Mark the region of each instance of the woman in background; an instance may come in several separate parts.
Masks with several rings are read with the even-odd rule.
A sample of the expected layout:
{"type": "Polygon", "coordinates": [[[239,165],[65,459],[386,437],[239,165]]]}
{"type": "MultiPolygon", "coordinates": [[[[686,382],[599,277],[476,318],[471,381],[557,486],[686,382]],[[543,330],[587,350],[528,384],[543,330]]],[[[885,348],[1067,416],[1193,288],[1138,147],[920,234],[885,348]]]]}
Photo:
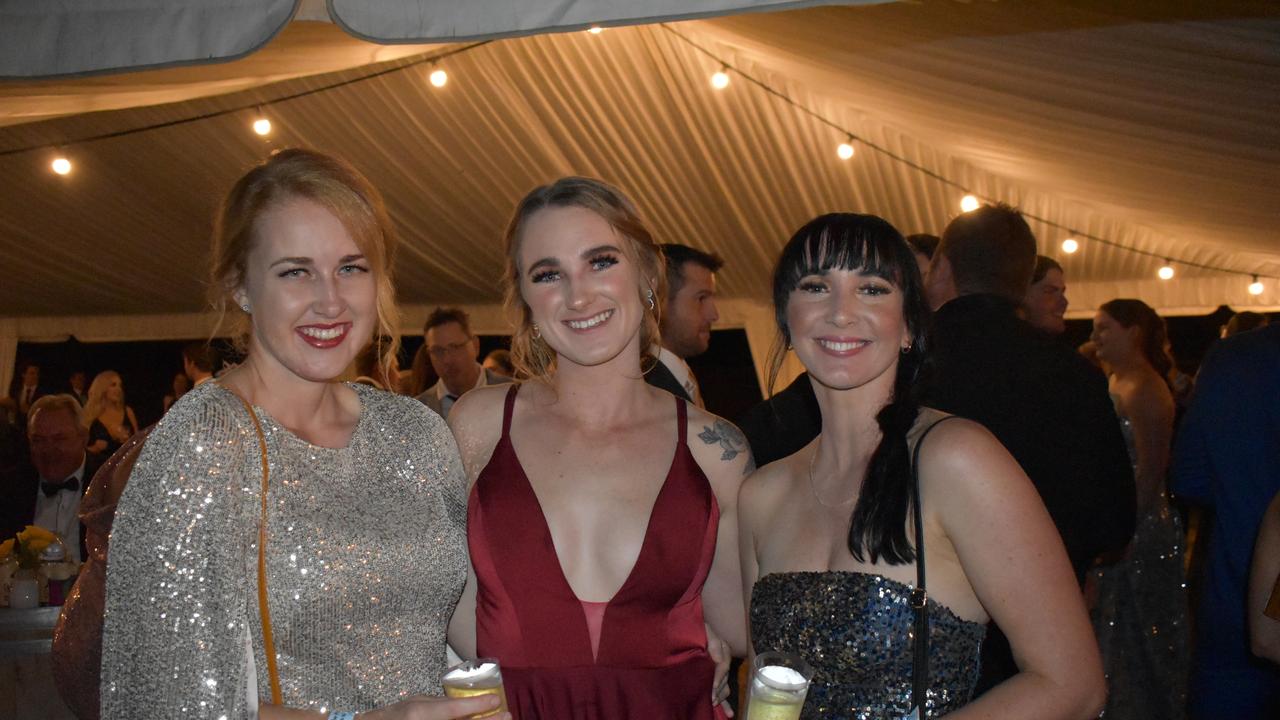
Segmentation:
{"type": "Polygon", "coordinates": [[[916,396],[917,373],[924,359],[928,310],[917,265],[905,240],[887,221],[871,215],[830,214],[802,226],[784,248],[773,275],[773,297],[780,338],[772,366],[775,377],[786,347],[804,363],[821,411],[822,433],[799,452],[761,468],[744,483],[739,499],[740,549],[753,652],[782,651],[801,655],[815,670],[802,718],[905,718],[913,713],[913,601],[923,600],[928,620],[928,679],[921,715],[984,718],[1094,718],[1104,701],[1101,667],[1083,603],[1062,542],[1034,487],[1002,445],[980,425],[919,406],[916,396]],[[1019,673],[970,703],[978,675],[980,648],[989,619],[1009,637],[1019,673]],[[919,575],[927,564],[927,596],[916,597],[919,575]]]}
{"type": "Polygon", "coordinates": [[[162,402],[162,408],[163,412],[167,413],[170,407],[180,398],[190,390],[191,381],[184,372],[179,372],[173,377],[171,393],[165,395],[162,402]]]}
{"type": "MultiPolygon", "coordinates": [[[[390,273],[395,238],[380,197],[364,177],[340,160],[309,151],[286,149],[240,178],[225,200],[216,223],[211,288],[215,309],[237,313],[246,355],[241,365],[194,389],[164,417],[148,437],[117,506],[108,561],[101,690],[104,719],[334,718],[444,720],[494,710],[496,697],[444,700],[417,694],[438,693],[446,659],[444,632],[466,578],[465,482],[455,446],[444,422],[415,400],[336,380],[363,347],[379,337],[394,337],[394,294],[390,273]],[[278,687],[272,680],[268,658],[278,663],[278,687]],[[268,614],[273,637],[269,647],[263,633],[268,614]]],[[[393,343],[379,347],[384,364],[396,352],[393,343]]]]}
{"type": "Polygon", "coordinates": [[[126,404],[122,380],[119,374],[111,369],[99,373],[90,385],[84,416],[89,432],[88,451],[105,458],[110,456],[139,429],[133,409],[126,404]]]}
{"type": "Polygon", "coordinates": [[[522,383],[474,389],[459,400],[448,416],[474,486],[470,496],[468,538],[478,591],[464,596],[457,615],[474,606],[478,655],[500,658],[509,706],[520,720],[647,720],[651,718],[712,719],[728,688],[711,691],[715,671],[703,618],[732,645],[742,643],[743,625],[734,516],[738,487],[751,462],[744,437],[734,426],[646,383],[642,374],[654,361],[665,276],[660,251],[632,203],[616,189],[596,179],[569,177],[531,191],[518,205],[506,232],[508,305],[519,314],[511,352],[522,383]]]}
{"type": "Polygon", "coordinates": [[[1148,305],[1136,299],[1117,299],[1102,305],[1095,317],[1091,338],[1109,374],[1109,384],[1133,464],[1138,496],[1138,523],[1130,548],[1122,560],[1094,571],[1097,592],[1092,617],[1103,656],[1109,687],[1107,718],[1183,718],[1190,659],[1187,597],[1184,582],[1183,536],[1180,517],[1170,506],[1165,485],[1176,405],[1167,379],[1174,364],[1167,351],[1165,323],[1148,305]]]}

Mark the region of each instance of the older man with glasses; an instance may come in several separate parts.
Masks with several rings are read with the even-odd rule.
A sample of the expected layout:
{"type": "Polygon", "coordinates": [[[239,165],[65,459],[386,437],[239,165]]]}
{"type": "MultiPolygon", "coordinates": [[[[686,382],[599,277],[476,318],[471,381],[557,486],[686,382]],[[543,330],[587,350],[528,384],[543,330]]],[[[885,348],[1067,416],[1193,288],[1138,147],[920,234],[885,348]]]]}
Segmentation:
{"type": "Polygon", "coordinates": [[[455,401],[463,394],[477,387],[507,383],[510,379],[483,368],[477,360],[480,348],[478,338],[471,333],[468,314],[459,308],[438,308],[429,315],[424,326],[425,344],[431,364],[440,379],[437,383],[420,394],[417,399],[446,419],[455,401]]]}

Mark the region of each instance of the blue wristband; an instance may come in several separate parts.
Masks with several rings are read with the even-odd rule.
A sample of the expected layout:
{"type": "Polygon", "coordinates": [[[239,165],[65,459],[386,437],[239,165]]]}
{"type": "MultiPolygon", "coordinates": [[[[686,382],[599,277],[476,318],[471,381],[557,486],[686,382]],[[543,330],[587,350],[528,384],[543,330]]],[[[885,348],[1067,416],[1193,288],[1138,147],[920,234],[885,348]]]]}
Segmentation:
{"type": "Polygon", "coordinates": [[[355,720],[356,716],[356,712],[340,711],[333,711],[329,713],[327,720],[355,720]]]}

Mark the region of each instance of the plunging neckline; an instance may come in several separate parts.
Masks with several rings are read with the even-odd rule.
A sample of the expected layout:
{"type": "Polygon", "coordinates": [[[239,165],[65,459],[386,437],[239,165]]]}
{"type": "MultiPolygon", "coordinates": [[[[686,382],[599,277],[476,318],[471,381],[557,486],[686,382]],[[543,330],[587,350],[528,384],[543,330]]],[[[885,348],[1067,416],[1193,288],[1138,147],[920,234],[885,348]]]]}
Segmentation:
{"type": "MultiPolygon", "coordinates": [[[[664,478],[650,507],[640,548],[630,569],[622,583],[608,600],[600,601],[585,601],[579,597],[569,581],[557,549],[554,537],[538,494],[524,469],[523,464],[510,436],[510,432],[505,433],[500,443],[506,443],[516,462],[519,478],[532,496],[536,510],[536,521],[549,542],[555,560],[556,574],[564,589],[579,605],[586,603],[609,606],[613,604],[631,584],[645,554],[651,544],[654,522],[659,504],[667,493],[682,447],[686,444],[679,427],[680,423],[677,419],[677,442],[664,478]]],[[[494,455],[499,451],[495,447],[494,455]]]]}

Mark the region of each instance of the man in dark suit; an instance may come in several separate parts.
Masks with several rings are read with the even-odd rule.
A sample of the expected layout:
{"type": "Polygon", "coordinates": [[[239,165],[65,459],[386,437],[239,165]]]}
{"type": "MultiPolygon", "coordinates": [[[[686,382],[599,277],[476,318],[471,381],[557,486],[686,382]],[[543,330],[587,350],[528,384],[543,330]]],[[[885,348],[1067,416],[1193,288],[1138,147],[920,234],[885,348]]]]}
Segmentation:
{"type": "Polygon", "coordinates": [[[668,289],[660,319],[661,347],[657,351],[658,362],[645,376],[646,382],[692,402],[701,407],[703,403],[695,376],[685,361],[706,351],[709,345],[711,326],[719,317],[715,302],[715,274],[723,265],[723,260],[716,255],[678,244],[663,244],[662,248],[668,289]]]}
{"type": "Polygon", "coordinates": [[[1265,327],[1231,336],[1212,348],[1200,366],[1193,397],[1175,443],[1171,473],[1171,488],[1183,499],[1202,505],[1212,516],[1213,527],[1208,544],[1195,626],[1196,638],[1188,708],[1190,718],[1280,718],[1280,668],[1252,656],[1246,614],[1246,587],[1255,542],[1267,504],[1280,490],[1280,326],[1273,323],[1265,327]]]}
{"type": "MultiPolygon", "coordinates": [[[[1036,256],[1036,240],[1021,214],[1010,206],[991,204],[957,217],[945,229],[926,278],[926,289],[935,312],[929,343],[930,364],[923,397],[924,404],[977,421],[987,427],[1011,453],[1034,484],[1059,532],[1079,581],[1097,557],[1122,551],[1131,539],[1136,523],[1136,491],[1129,457],[1104,376],[1080,356],[1019,317],[1019,306],[1030,283],[1036,256]]],[[[1006,639],[993,625],[984,644],[979,693],[1017,672],[1006,639]]]]}
{"type": "Polygon", "coordinates": [[[11,537],[27,525],[38,525],[61,536],[71,559],[83,560],[83,528],[79,521],[79,507],[84,492],[98,464],[85,453],[88,433],[82,422],[80,405],[71,395],[46,395],[33,403],[28,416],[27,432],[30,451],[30,467],[12,476],[3,491],[3,513],[0,517],[0,537],[11,537]]]}
{"type": "Polygon", "coordinates": [[[424,326],[425,345],[432,366],[440,380],[415,398],[446,419],[454,403],[462,394],[477,387],[509,383],[511,379],[484,369],[478,361],[480,347],[478,337],[472,334],[467,313],[459,308],[437,308],[429,316],[424,326]]]}
{"type": "Polygon", "coordinates": [[[48,394],[47,390],[40,385],[40,365],[33,363],[28,363],[23,369],[16,384],[12,395],[16,408],[18,425],[23,425],[33,403],[40,398],[48,394]]]}

